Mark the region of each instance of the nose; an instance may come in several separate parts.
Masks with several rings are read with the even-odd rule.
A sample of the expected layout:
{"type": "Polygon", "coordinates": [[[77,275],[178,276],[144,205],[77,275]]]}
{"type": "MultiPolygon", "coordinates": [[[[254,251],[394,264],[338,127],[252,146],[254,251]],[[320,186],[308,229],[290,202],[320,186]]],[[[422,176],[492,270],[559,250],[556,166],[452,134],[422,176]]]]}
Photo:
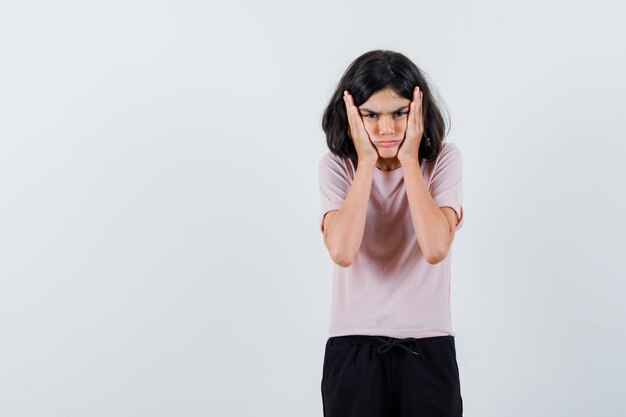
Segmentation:
{"type": "Polygon", "coordinates": [[[394,124],[392,118],[389,116],[384,116],[379,119],[379,127],[380,135],[392,135],[395,133],[394,130],[394,124]]]}

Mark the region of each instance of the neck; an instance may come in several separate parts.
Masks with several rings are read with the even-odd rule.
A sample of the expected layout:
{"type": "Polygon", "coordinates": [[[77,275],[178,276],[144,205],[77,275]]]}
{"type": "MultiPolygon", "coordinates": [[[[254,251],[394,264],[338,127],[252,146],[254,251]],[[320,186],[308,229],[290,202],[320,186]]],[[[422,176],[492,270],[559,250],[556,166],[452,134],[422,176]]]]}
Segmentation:
{"type": "Polygon", "coordinates": [[[394,158],[379,158],[376,164],[377,168],[384,171],[388,171],[400,168],[401,164],[397,157],[392,157],[394,158]]]}

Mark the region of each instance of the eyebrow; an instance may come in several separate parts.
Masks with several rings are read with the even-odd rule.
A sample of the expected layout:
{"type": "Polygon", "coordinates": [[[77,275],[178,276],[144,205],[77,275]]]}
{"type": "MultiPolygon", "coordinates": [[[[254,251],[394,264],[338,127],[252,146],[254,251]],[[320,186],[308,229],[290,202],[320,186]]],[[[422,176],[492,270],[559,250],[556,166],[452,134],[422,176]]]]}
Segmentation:
{"type": "MultiPolygon", "coordinates": [[[[408,105],[405,105],[391,112],[392,113],[394,113],[400,111],[409,107],[408,105]]],[[[379,114],[379,112],[376,112],[372,110],[365,108],[360,108],[360,110],[366,111],[375,114],[379,114]]]]}

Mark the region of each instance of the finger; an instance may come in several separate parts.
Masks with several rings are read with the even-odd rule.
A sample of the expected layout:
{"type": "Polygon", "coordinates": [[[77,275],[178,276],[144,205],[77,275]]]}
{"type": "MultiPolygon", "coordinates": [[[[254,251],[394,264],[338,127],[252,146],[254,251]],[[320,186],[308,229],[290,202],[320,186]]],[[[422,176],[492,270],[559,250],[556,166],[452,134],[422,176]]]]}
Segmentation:
{"type": "Polygon", "coordinates": [[[349,128],[349,133],[351,139],[352,137],[352,132],[350,132],[354,129],[353,116],[350,103],[349,102],[348,94],[345,90],[344,92],[344,96],[343,97],[346,110],[346,113],[348,118],[349,128]]]}
{"type": "Polygon", "coordinates": [[[348,94],[348,102],[349,102],[353,118],[353,121],[356,121],[357,113],[358,110],[357,109],[352,95],[348,94]]]}
{"type": "Polygon", "coordinates": [[[419,133],[419,126],[421,110],[421,106],[420,97],[421,92],[418,85],[414,90],[413,111],[413,127],[417,133],[418,131],[419,133]]]}
{"type": "Polygon", "coordinates": [[[416,86],[414,90],[414,99],[413,103],[415,116],[414,114],[414,127],[417,133],[420,131],[421,115],[422,110],[421,105],[421,98],[420,98],[422,93],[419,88],[419,86],[416,86]]]}
{"type": "Polygon", "coordinates": [[[366,135],[367,133],[365,129],[364,123],[360,113],[357,107],[354,102],[354,99],[352,95],[349,95],[349,98],[352,105],[353,113],[353,121],[355,124],[356,129],[358,129],[362,135],[366,135]]]}
{"type": "Polygon", "coordinates": [[[409,136],[412,134],[414,121],[414,102],[410,102],[409,105],[409,110],[407,120],[407,130],[405,136],[409,136]]]}
{"type": "Polygon", "coordinates": [[[408,127],[410,126],[410,121],[412,116],[411,103],[409,103],[409,108],[407,114],[407,122],[405,134],[406,137],[406,131],[408,131],[408,127]]]}
{"type": "Polygon", "coordinates": [[[409,120],[410,130],[412,134],[416,132],[417,132],[418,122],[418,112],[417,101],[415,100],[410,103],[410,116],[409,120]]]}
{"type": "Polygon", "coordinates": [[[422,107],[423,101],[423,93],[424,92],[420,91],[420,97],[419,101],[420,105],[420,112],[419,122],[420,130],[423,131],[424,122],[423,105],[422,107]]]}
{"type": "Polygon", "coordinates": [[[407,123],[407,129],[410,129],[411,133],[413,130],[417,126],[416,122],[417,120],[415,117],[415,88],[413,88],[413,99],[409,104],[409,111],[407,123]]]}

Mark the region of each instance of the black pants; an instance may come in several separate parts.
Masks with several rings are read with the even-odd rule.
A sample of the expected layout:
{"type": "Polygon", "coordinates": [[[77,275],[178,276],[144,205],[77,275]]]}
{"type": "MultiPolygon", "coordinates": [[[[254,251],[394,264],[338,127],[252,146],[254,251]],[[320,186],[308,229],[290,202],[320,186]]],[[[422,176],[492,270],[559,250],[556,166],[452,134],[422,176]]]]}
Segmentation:
{"type": "Polygon", "coordinates": [[[462,417],[462,400],[454,336],[449,335],[423,338],[412,338],[400,339],[382,336],[350,335],[329,338],[326,344],[322,374],[321,388],[324,417],[462,417]]]}

